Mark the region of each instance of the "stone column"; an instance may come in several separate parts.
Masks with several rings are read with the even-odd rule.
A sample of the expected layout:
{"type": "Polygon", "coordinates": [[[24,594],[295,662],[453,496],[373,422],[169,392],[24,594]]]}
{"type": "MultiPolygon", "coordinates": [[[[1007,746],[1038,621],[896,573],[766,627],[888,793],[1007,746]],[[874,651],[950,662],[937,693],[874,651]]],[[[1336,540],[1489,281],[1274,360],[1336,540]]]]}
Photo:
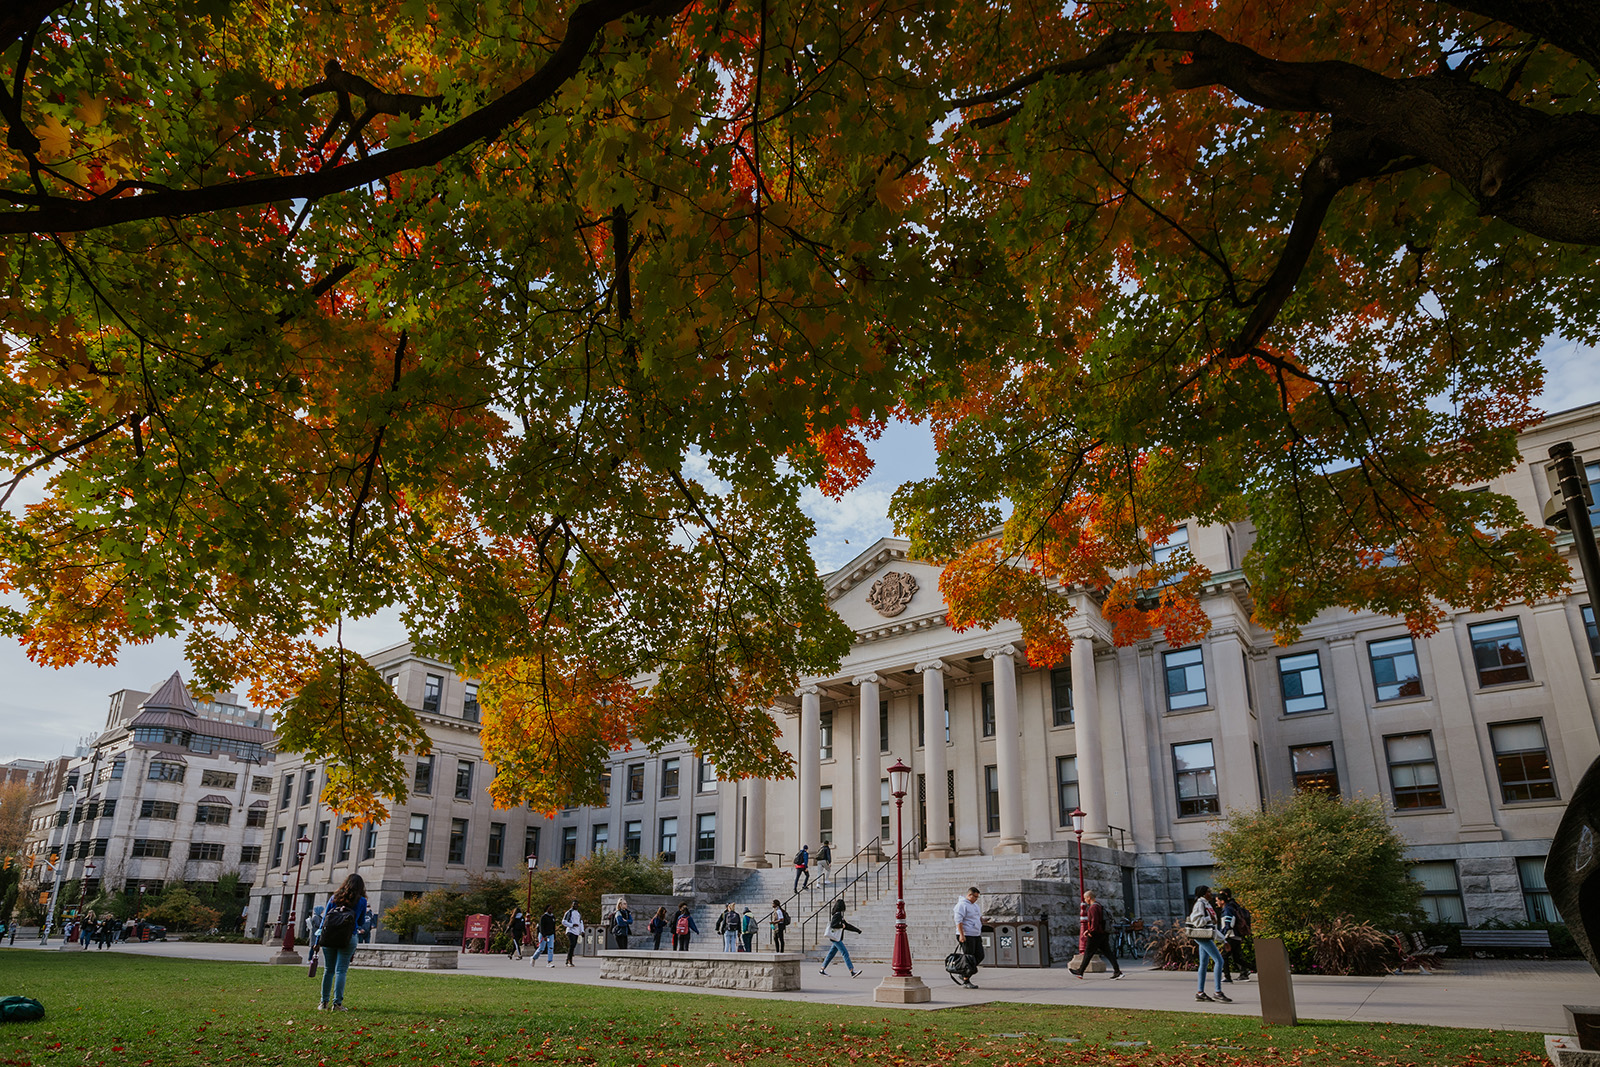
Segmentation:
{"type": "Polygon", "coordinates": [[[925,807],[927,818],[927,837],[921,855],[926,858],[944,858],[954,855],[954,843],[948,840],[949,818],[948,768],[945,735],[945,698],[942,661],[918,663],[915,668],[922,675],[923,691],[924,780],[926,788],[925,807]]]}
{"type": "Polygon", "coordinates": [[[1565,758],[1565,775],[1557,774],[1557,781],[1562,784],[1562,796],[1569,796],[1589,765],[1589,753],[1595,751],[1597,736],[1585,678],[1591,672],[1586,644],[1581,653],[1575,642],[1574,628],[1568,618],[1566,599],[1562,598],[1537,602],[1533,610],[1542,670],[1540,679],[1548,685],[1551,697],[1550,716],[1546,723],[1546,735],[1553,766],[1565,758]]]}
{"type": "MultiPolygon", "coordinates": [[[[881,821],[881,746],[879,712],[879,686],[882,679],[874,673],[852,678],[852,684],[857,686],[859,696],[858,761],[857,849],[861,848],[880,837],[881,821]]],[[[879,841],[880,852],[884,843],[879,841]]]]}
{"type": "Polygon", "coordinates": [[[1340,769],[1342,792],[1383,797],[1388,786],[1379,769],[1377,748],[1366,701],[1355,634],[1338,634],[1329,638],[1329,676],[1332,680],[1330,705],[1335,711],[1343,744],[1343,764],[1340,769]]]}
{"type": "Polygon", "coordinates": [[[797,775],[799,800],[797,817],[798,841],[783,847],[789,852],[797,852],[801,844],[814,848],[819,846],[820,821],[820,688],[814,684],[799,689],[801,704],[797,759],[797,775]]]}
{"type": "Polygon", "coordinates": [[[753,868],[764,868],[772,866],[765,855],[766,802],[767,782],[764,778],[749,779],[745,784],[745,808],[744,813],[745,845],[741,866],[753,868]]]}
{"type": "Polygon", "coordinates": [[[1022,768],[1018,714],[1015,657],[1018,651],[1015,646],[1007,645],[986,650],[985,654],[994,664],[996,748],[996,761],[1000,807],[1000,837],[995,849],[996,854],[1019,853],[1027,851],[1022,804],[1022,768]]]}
{"type": "Polygon", "coordinates": [[[1096,678],[1092,632],[1074,634],[1070,660],[1074,726],[1079,783],[1080,805],[1086,816],[1085,841],[1096,844],[1107,844],[1109,818],[1100,719],[1098,686],[1096,678]]]}
{"type": "Polygon", "coordinates": [[[1456,810],[1459,821],[1458,839],[1462,841],[1497,841],[1503,839],[1503,833],[1496,822],[1490,782],[1485,767],[1483,745],[1478,736],[1469,687],[1476,688],[1476,677],[1470,662],[1461,652],[1455,617],[1447,617],[1441,621],[1438,633],[1428,640],[1442,728],[1436,746],[1436,755],[1441,764],[1448,767],[1448,778],[1455,796],[1445,795],[1446,804],[1456,810]]]}

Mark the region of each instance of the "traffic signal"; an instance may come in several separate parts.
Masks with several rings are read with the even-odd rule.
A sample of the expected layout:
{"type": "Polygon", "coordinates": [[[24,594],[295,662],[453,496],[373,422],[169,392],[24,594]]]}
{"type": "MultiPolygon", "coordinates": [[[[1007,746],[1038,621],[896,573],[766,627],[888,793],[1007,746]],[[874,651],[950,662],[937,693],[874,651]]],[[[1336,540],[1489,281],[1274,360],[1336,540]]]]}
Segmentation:
{"type": "Polygon", "coordinates": [[[7,855],[4,860],[4,870],[8,871],[11,869],[13,861],[13,857],[7,855]]]}
{"type": "Polygon", "coordinates": [[[57,866],[59,858],[59,853],[50,853],[49,862],[50,867],[53,868],[57,866]]]}
{"type": "Polygon", "coordinates": [[[31,854],[27,858],[26,867],[29,872],[33,871],[36,861],[36,857],[31,854]]]}

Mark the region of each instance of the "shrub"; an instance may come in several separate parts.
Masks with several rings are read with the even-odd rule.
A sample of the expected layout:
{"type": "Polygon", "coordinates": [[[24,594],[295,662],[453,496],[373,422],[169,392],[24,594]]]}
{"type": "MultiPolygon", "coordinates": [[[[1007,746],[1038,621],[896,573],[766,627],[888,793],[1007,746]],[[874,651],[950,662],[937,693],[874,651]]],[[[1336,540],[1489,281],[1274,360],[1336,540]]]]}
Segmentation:
{"type": "Polygon", "coordinates": [[[1355,923],[1341,918],[1312,928],[1310,936],[1310,964],[1315,971],[1330,975],[1381,976],[1393,969],[1397,957],[1392,938],[1368,923],[1355,923]]]}
{"type": "Polygon", "coordinates": [[[165,926],[173,930],[197,930],[208,931],[216,927],[220,916],[216,909],[205,906],[194,893],[179,884],[165,890],[156,901],[147,908],[144,916],[149,922],[165,926]]]}
{"type": "Polygon", "coordinates": [[[397,935],[404,941],[410,939],[418,927],[431,928],[431,919],[435,902],[428,899],[432,894],[447,892],[442,890],[436,890],[431,893],[414,898],[402,899],[389,906],[379,918],[381,925],[397,935]]]}
{"type": "Polygon", "coordinates": [[[1181,925],[1169,926],[1158,921],[1151,924],[1145,955],[1146,961],[1157,968],[1165,970],[1193,970],[1198,968],[1198,952],[1193,942],[1183,931],[1181,925]]]}
{"type": "Polygon", "coordinates": [[[1418,904],[1423,889],[1410,875],[1405,843],[1386,820],[1381,802],[1375,799],[1346,800],[1317,792],[1303,792],[1259,812],[1231,812],[1226,826],[1212,835],[1211,848],[1217,858],[1216,883],[1228,886],[1253,913],[1256,936],[1277,936],[1342,920],[1373,925],[1379,929],[1412,928],[1420,918],[1418,904]]]}

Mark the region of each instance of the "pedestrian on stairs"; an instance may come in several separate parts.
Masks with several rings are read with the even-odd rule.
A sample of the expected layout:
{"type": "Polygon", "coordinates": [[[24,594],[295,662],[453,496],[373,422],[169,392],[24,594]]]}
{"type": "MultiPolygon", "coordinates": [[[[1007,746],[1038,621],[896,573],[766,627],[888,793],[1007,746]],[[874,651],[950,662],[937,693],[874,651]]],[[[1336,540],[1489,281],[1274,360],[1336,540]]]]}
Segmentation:
{"type": "Polygon", "coordinates": [[[688,951],[691,933],[699,934],[698,928],[690,912],[688,902],[680,903],[677,914],[672,921],[673,939],[673,951],[688,951]]]}
{"type": "Polygon", "coordinates": [[[824,960],[820,973],[825,976],[828,966],[836,955],[842,955],[852,978],[859,976],[862,972],[854,968],[852,960],[844,942],[845,931],[860,933],[860,929],[850,924],[845,918],[845,901],[841,898],[834,902],[829,922],[828,935],[831,943],[829,951],[824,960]]]}
{"type": "Polygon", "coordinates": [[[809,863],[809,845],[802,845],[801,850],[795,855],[793,863],[795,871],[795,879],[793,892],[797,893],[803,888],[808,888],[810,884],[809,863]]]}

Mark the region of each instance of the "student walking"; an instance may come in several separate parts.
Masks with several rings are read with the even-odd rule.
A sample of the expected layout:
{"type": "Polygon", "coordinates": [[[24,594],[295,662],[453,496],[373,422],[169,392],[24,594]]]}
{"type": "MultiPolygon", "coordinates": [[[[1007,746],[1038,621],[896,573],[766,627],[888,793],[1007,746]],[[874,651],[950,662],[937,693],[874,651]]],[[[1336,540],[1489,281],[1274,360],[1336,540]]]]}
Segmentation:
{"type": "Polygon", "coordinates": [[[742,911],[740,923],[740,931],[742,942],[742,951],[748,953],[752,951],[753,940],[757,931],[757,923],[747,906],[742,911]]]}
{"type": "Polygon", "coordinates": [[[824,841],[816,857],[816,865],[821,886],[826,888],[830,874],[832,861],[831,846],[828,842],[824,841]]]}
{"type": "Polygon", "coordinates": [[[1234,898],[1231,891],[1224,889],[1217,892],[1217,900],[1222,904],[1220,928],[1223,934],[1223,942],[1219,949],[1224,961],[1223,982],[1232,982],[1231,969],[1237,968],[1240,981],[1247,980],[1252,973],[1244,961],[1243,953],[1246,939],[1251,938],[1251,916],[1248,910],[1234,898]]]}
{"type": "MultiPolygon", "coordinates": [[[[967,893],[956,902],[954,909],[954,919],[958,944],[961,951],[971,958],[974,969],[985,958],[982,940],[982,915],[977,903],[980,893],[977,887],[969,887],[967,893]]],[[[961,984],[968,988],[978,988],[969,977],[963,980],[961,984]]]]}
{"type": "Polygon", "coordinates": [[[631,932],[632,915],[627,902],[626,898],[620,898],[615,906],[612,918],[613,933],[618,949],[626,950],[631,932]]]}
{"type": "Polygon", "coordinates": [[[716,920],[715,929],[723,937],[723,951],[731,953],[738,951],[739,935],[739,916],[733,903],[725,903],[722,911],[716,920]]]}
{"type": "Polygon", "coordinates": [[[1089,966],[1091,957],[1096,954],[1102,955],[1111,965],[1113,970],[1112,979],[1123,979],[1123,973],[1109,941],[1109,930],[1104,907],[1096,899],[1093,891],[1084,891],[1084,898],[1087,903],[1084,931],[1085,937],[1080,968],[1071,971],[1075,976],[1082,979],[1089,966]]]}
{"type": "Polygon", "coordinates": [[[318,1010],[342,1011],[348,970],[356,948],[358,931],[367,918],[368,910],[364,881],[358,874],[351,874],[336,891],[321,916],[317,934],[324,960],[324,971],[318,1010]]]}
{"type": "Polygon", "coordinates": [[[1193,936],[1199,959],[1197,1001],[1208,1002],[1212,1000],[1230,1002],[1232,998],[1225,995],[1221,989],[1223,961],[1214,940],[1218,932],[1218,916],[1209,887],[1201,886],[1197,888],[1193,906],[1186,921],[1186,927],[1198,932],[1200,936],[1193,936]],[[1209,965],[1214,969],[1215,993],[1209,997],[1205,991],[1205,981],[1209,965]]]}
{"type": "Polygon", "coordinates": [[[557,923],[549,905],[546,906],[538,924],[539,943],[533,954],[535,961],[542,951],[546,956],[549,967],[554,968],[554,946],[557,923]]]}
{"type": "Polygon", "coordinates": [[[653,938],[653,947],[655,951],[660,951],[662,938],[670,925],[665,907],[661,906],[648,922],[648,929],[653,938]]]}
{"type": "Polygon", "coordinates": [[[784,942],[785,929],[790,922],[790,917],[779,900],[772,900],[772,911],[769,917],[769,924],[774,952],[781,953],[785,951],[784,942]]]}
{"type": "Polygon", "coordinates": [[[578,901],[574,898],[568,911],[563,918],[563,926],[568,938],[568,947],[566,957],[566,966],[570,967],[575,966],[573,958],[577,946],[585,931],[585,926],[578,905],[578,901]]]}
{"type": "Polygon", "coordinates": [[[808,888],[810,884],[809,863],[809,848],[806,844],[801,849],[794,857],[795,880],[793,890],[796,894],[803,888],[808,888]]]}
{"type": "Polygon", "coordinates": [[[680,903],[677,914],[672,920],[673,938],[672,946],[674,951],[687,951],[690,943],[690,935],[699,933],[697,925],[694,920],[687,903],[680,903]]]}
{"type": "Polygon", "coordinates": [[[521,909],[517,907],[508,923],[507,931],[512,943],[511,949],[508,953],[508,959],[522,960],[523,956],[523,944],[528,932],[528,925],[526,917],[521,909]]]}
{"type": "Polygon", "coordinates": [[[829,951],[823,962],[820,973],[826,976],[828,967],[835,955],[842,955],[851,977],[858,977],[862,972],[854,968],[850,955],[844,941],[845,931],[860,933],[860,929],[849,923],[845,918],[845,901],[841,898],[834,902],[829,922],[828,935],[831,943],[829,951]]]}

